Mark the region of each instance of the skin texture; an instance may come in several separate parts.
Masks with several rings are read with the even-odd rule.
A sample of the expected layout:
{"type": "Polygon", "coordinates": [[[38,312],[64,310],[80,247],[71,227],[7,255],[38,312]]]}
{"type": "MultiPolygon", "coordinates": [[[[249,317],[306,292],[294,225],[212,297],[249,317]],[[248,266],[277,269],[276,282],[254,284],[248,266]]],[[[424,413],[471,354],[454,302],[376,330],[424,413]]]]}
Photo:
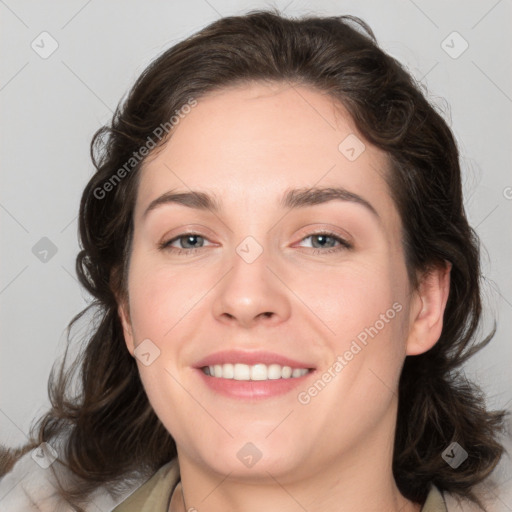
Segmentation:
{"type": "Polygon", "coordinates": [[[170,510],[183,510],[182,489],[187,507],[210,512],[233,510],[254,511],[408,511],[421,509],[398,493],[391,470],[399,375],[405,357],[429,350],[439,338],[449,287],[449,265],[423,276],[418,290],[410,290],[401,242],[401,221],[383,177],[387,169],[386,154],[362,139],[345,109],[325,94],[308,87],[256,82],[228,88],[203,97],[179,124],[165,147],[144,164],[134,215],[134,237],[128,277],[129,302],[119,306],[127,348],[131,354],[144,339],[150,339],[161,353],[148,367],[137,360],[141,378],[154,410],[177,443],[182,483],[173,497],[170,510]],[[259,400],[237,400],[217,394],[205,385],[193,366],[205,356],[227,348],[267,350],[310,363],[316,370],[301,388],[281,396],[259,400]],[[378,217],[356,202],[337,201],[285,211],[278,204],[287,188],[341,186],[363,197],[375,208],[378,217]],[[377,322],[395,303],[402,307],[307,405],[299,402],[297,393],[306,390],[346,352],[360,333],[377,322]],[[172,189],[180,191],[198,190],[215,194],[222,204],[219,214],[175,204],[164,204],[142,217],[151,200],[172,189]],[[337,147],[351,133],[365,143],[365,150],[352,162],[337,147]],[[264,252],[249,264],[235,250],[247,236],[253,236],[264,252]],[[261,459],[249,469],[236,455],[248,441],[261,451],[261,459]],[[352,250],[330,238],[324,244],[312,233],[326,231],[352,242],[352,250]],[[188,250],[189,255],[158,249],[159,242],[173,240],[172,247],[188,250]],[[175,238],[190,231],[202,236],[188,244],[189,238],[175,238]],[[188,247],[201,247],[194,254],[188,247]]]}

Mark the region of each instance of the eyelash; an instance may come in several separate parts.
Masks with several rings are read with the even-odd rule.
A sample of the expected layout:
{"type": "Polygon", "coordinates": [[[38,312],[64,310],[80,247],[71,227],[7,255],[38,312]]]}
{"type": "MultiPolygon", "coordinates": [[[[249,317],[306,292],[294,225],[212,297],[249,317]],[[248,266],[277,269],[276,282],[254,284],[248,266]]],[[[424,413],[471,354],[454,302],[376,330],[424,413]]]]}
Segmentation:
{"type": "MultiPolygon", "coordinates": [[[[344,239],[333,233],[329,232],[315,232],[317,233],[312,233],[301,239],[301,241],[314,236],[325,236],[332,238],[340,244],[340,245],[326,249],[311,248],[311,251],[315,254],[326,254],[338,252],[342,250],[349,250],[353,248],[353,245],[344,239]]],[[[191,236],[198,236],[205,239],[207,239],[198,233],[190,232],[188,233],[183,233],[167,241],[161,242],[158,247],[161,250],[172,252],[178,255],[193,255],[198,251],[205,248],[205,247],[194,248],[186,249],[171,247],[170,244],[179,239],[191,236]]]]}

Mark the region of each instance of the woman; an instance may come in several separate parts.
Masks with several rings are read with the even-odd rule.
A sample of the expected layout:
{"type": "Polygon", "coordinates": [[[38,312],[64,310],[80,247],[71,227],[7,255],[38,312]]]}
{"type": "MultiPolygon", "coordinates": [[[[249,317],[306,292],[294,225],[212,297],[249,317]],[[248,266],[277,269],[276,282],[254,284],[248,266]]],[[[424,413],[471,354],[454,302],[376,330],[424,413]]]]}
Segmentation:
{"type": "Polygon", "coordinates": [[[492,338],[474,340],[481,314],[478,238],[466,220],[462,199],[458,150],[451,131],[398,62],[379,49],[369,26],[353,17],[287,19],[272,11],[258,11],[219,20],[164,53],[145,70],[109,125],[95,135],[92,145],[96,173],[85,188],[80,207],[80,232],[83,248],[76,261],[81,284],[95,297],[100,319],[74,368],[81,371],[81,390],[70,397],[72,371],[58,373],[51,390],[52,409],[34,430],[32,443],[5,458],[3,489],[14,486],[9,510],[22,510],[20,486],[37,507],[114,510],[197,511],[239,510],[454,511],[459,497],[467,510],[483,502],[477,490],[504,452],[498,438],[505,412],[488,412],[477,388],[456,372],[464,361],[492,338]],[[36,471],[16,487],[16,478],[35,467],[32,460],[41,459],[46,487],[36,486],[36,471]]]}

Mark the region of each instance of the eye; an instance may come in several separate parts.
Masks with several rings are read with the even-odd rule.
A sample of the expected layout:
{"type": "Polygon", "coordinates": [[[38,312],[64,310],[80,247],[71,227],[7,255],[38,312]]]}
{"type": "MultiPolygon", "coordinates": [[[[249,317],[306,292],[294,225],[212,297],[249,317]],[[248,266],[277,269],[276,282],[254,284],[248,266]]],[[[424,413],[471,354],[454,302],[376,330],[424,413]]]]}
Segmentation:
{"type": "Polygon", "coordinates": [[[159,244],[159,249],[174,252],[177,254],[189,254],[194,253],[199,250],[203,248],[202,246],[196,246],[203,241],[203,244],[206,238],[196,233],[184,233],[167,241],[163,241],[163,242],[159,244]],[[177,242],[183,247],[175,247],[172,245],[177,242]]]}
{"type": "MultiPolygon", "coordinates": [[[[205,247],[204,242],[206,238],[199,234],[190,232],[191,233],[183,233],[167,241],[164,241],[159,244],[159,249],[169,251],[178,254],[193,254],[205,247]],[[182,247],[174,247],[177,242],[182,247]]],[[[333,233],[327,232],[319,232],[304,237],[301,241],[311,239],[313,243],[312,252],[315,254],[322,254],[336,252],[353,248],[352,244],[346,240],[333,233]]]]}
{"type": "Polygon", "coordinates": [[[305,236],[302,240],[312,239],[312,251],[314,254],[331,253],[353,248],[352,244],[346,240],[333,233],[327,232],[320,232],[305,236]]]}

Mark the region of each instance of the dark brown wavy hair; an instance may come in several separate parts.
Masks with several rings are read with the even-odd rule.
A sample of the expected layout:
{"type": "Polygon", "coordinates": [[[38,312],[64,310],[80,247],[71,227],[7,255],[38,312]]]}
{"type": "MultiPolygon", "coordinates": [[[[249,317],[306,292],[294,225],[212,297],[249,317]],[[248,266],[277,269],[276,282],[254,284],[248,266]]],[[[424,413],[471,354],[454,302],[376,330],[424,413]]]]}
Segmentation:
{"type": "MultiPolygon", "coordinates": [[[[379,48],[373,32],[363,20],[352,16],[285,18],[275,9],[222,18],[161,54],[145,70],[116,109],[110,124],[99,129],[91,142],[91,155],[96,171],[83,192],[79,214],[80,250],[75,265],[80,282],[95,300],[69,323],[68,330],[89,310],[95,310],[92,332],[70,368],[65,369],[68,348],[57,373],[52,367],[48,387],[52,408],[30,429],[31,442],[18,450],[4,450],[3,473],[9,470],[17,457],[42,443],[65,436],[58,458],[78,480],[58,490],[78,511],[90,492],[102,484],[114,490],[124,479],[140,471],[149,476],[176,455],[176,443],[155,414],[144,391],[135,361],[126,349],[117,307],[127,296],[127,272],[133,234],[132,218],[143,157],[111,187],[113,177],[148,141],[158,127],[169,121],[187,102],[224,87],[257,81],[303,85],[328,94],[346,107],[363,137],[386,153],[391,170],[386,180],[403,222],[403,243],[410,282],[417,287],[416,273],[448,262],[452,263],[450,291],[438,344],[424,354],[406,357],[399,384],[399,401],[392,473],[403,496],[423,504],[431,485],[482,504],[472,489],[493,471],[504,451],[498,435],[504,430],[505,411],[487,411],[481,390],[465,378],[460,365],[491,340],[496,328],[482,340],[477,340],[482,311],[479,240],[465,217],[458,149],[450,128],[401,64],[379,48]],[[440,455],[452,441],[457,441],[470,455],[456,471],[440,455]],[[79,390],[71,394],[77,371],[79,390]]],[[[161,148],[168,138],[162,138],[154,150],[161,148]]]]}

